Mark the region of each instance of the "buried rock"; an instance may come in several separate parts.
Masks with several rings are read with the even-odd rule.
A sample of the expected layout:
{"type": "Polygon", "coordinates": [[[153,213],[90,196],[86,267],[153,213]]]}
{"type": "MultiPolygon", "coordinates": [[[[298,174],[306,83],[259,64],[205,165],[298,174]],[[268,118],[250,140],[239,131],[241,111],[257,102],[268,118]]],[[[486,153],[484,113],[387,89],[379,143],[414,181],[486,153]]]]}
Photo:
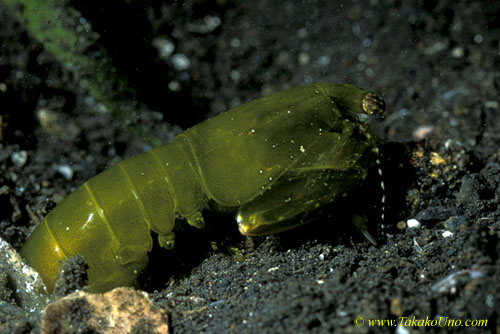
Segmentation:
{"type": "Polygon", "coordinates": [[[104,294],[91,294],[83,291],[79,291],[58,300],[48,305],[45,309],[42,317],[41,334],[100,333],[112,334],[125,333],[168,333],[168,316],[164,311],[153,305],[146,293],[129,288],[117,288],[104,294]]]}

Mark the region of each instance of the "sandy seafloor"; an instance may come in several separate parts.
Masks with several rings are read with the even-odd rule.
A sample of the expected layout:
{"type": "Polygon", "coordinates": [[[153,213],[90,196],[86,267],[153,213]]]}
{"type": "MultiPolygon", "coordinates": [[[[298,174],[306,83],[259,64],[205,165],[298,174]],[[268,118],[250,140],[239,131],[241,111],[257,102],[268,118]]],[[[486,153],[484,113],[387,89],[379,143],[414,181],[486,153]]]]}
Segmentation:
{"type": "MultiPolygon", "coordinates": [[[[500,333],[500,210],[500,97],[500,3],[496,1],[218,1],[188,1],[170,4],[159,1],[102,3],[97,1],[76,1],[72,3],[100,37],[96,42],[108,51],[119,73],[135,93],[137,123],[148,129],[148,134],[167,143],[178,132],[240,103],[283,89],[307,83],[327,81],[352,83],[382,95],[388,105],[384,119],[369,121],[374,132],[386,142],[381,147],[387,196],[385,228],[373,217],[370,226],[380,245],[373,246],[335,209],[316,222],[291,231],[267,237],[242,237],[229,214],[206,213],[207,227],[200,231],[181,223],[174,252],[154,248],[147,270],[139,277],[144,290],[169,314],[172,333],[469,333],[500,333]],[[486,319],[488,326],[400,326],[404,319],[437,319],[441,317],[462,321],[486,319]],[[174,46],[173,54],[158,55],[157,44],[174,46]],[[369,326],[372,319],[394,319],[394,325],[369,326]],[[407,228],[407,219],[418,219],[421,228],[407,228]],[[356,316],[366,320],[362,326],[354,325],[356,316]]],[[[0,3],[0,187],[6,186],[0,196],[0,236],[19,250],[35,223],[27,213],[27,206],[40,218],[83,181],[122,160],[149,148],[147,144],[123,124],[98,108],[78,79],[62,65],[12,17],[4,5],[0,3]],[[40,121],[40,109],[54,116],[52,124],[40,121]],[[73,174],[68,181],[68,168],[73,174]]],[[[40,324],[35,316],[22,319],[11,316],[0,319],[0,332],[38,333],[40,324]]],[[[352,205],[358,211],[380,209],[380,191],[368,188],[352,205]]],[[[7,284],[1,285],[2,299],[15,304],[15,297],[7,284]]],[[[75,333],[84,332],[85,324],[74,323],[75,333]]]]}

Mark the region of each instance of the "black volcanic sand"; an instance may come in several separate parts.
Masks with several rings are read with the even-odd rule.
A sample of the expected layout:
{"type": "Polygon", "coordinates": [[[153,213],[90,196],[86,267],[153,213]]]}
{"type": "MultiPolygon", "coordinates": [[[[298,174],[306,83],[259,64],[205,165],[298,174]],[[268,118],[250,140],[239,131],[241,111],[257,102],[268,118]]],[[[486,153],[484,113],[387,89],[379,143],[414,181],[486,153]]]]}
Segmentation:
{"type": "MultiPolygon", "coordinates": [[[[157,1],[105,4],[95,1],[75,1],[73,5],[101,36],[97,41],[107,49],[119,73],[136,93],[136,123],[149,129],[151,135],[167,143],[177,132],[231,107],[269,93],[310,82],[350,82],[383,95],[388,107],[384,119],[369,120],[373,131],[385,141],[380,148],[386,191],[385,222],[380,221],[382,195],[376,173],[348,202],[325,208],[317,221],[291,231],[267,237],[241,237],[230,213],[206,212],[207,227],[200,231],[180,222],[173,252],[154,247],[147,269],[139,276],[143,288],[171,317],[172,333],[412,333],[435,332],[500,333],[500,262],[499,258],[500,142],[499,91],[500,3],[491,1],[357,1],[254,1],[243,4],[237,1],[189,1],[171,6],[157,1]],[[380,245],[371,245],[349,222],[350,215],[339,207],[369,216],[369,227],[380,245]],[[172,55],[164,60],[152,44],[162,38],[172,42],[176,52],[190,60],[189,68],[180,71],[172,55]],[[424,327],[406,320],[441,319],[455,320],[455,325],[424,327]],[[487,326],[464,327],[467,320],[487,320],[487,326]],[[372,319],[395,321],[389,324],[369,326],[372,319]],[[419,220],[420,228],[407,228],[407,219],[419,220]]],[[[73,73],[69,72],[15,21],[4,5],[0,3],[0,189],[0,235],[18,250],[35,224],[26,208],[41,218],[76,187],[105,168],[148,148],[147,144],[94,103],[73,73]],[[74,173],[68,181],[60,171],[63,165],[74,173]],[[51,117],[48,123],[39,120],[41,110],[51,117]],[[15,154],[21,150],[27,153],[26,161],[15,154]]],[[[22,320],[12,315],[0,323],[1,332],[38,333],[37,317],[22,320]]],[[[1,296],[6,302],[16,299],[2,275],[1,296]]],[[[74,323],[75,333],[82,324],[74,323]]]]}

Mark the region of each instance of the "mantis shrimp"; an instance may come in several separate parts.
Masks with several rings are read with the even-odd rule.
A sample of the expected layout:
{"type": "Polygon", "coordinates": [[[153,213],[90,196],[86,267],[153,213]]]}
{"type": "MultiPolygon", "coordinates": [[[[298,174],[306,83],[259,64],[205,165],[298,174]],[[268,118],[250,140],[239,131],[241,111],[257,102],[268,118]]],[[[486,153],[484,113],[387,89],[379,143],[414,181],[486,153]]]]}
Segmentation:
{"type": "Polygon", "coordinates": [[[372,153],[377,147],[377,141],[364,124],[350,112],[379,116],[384,112],[385,104],[379,96],[349,84],[318,83],[297,87],[246,103],[201,123],[179,134],[172,142],[123,161],[85,182],[52,210],[36,228],[20,252],[40,274],[48,289],[52,290],[60,261],[80,253],[88,264],[89,290],[98,292],[133,284],[148,262],[147,252],[152,249],[151,231],[157,232],[160,246],[170,249],[174,246],[174,223],[176,218],[183,218],[191,225],[201,229],[205,224],[201,211],[210,199],[224,207],[237,207],[236,220],[241,234],[253,236],[279,232],[304,223],[297,217],[345,196],[362,184],[373,161],[372,153]]]}

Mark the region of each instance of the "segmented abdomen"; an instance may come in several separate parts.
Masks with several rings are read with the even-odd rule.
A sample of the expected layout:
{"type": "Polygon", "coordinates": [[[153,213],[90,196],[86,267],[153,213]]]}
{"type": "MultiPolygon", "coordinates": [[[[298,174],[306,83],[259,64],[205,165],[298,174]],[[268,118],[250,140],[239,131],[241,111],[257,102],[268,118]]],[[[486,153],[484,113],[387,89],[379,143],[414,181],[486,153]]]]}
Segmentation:
{"type": "MultiPolygon", "coordinates": [[[[191,163],[186,153],[184,140],[177,140],[172,143],[144,153],[123,161],[87,181],[50,212],[29,238],[21,252],[31,266],[38,270],[50,291],[53,287],[54,277],[58,271],[58,261],[80,253],[89,265],[89,280],[92,291],[105,291],[116,286],[132,284],[137,276],[147,263],[147,253],[152,247],[150,229],[161,235],[169,234],[173,228],[176,212],[183,214],[192,210],[193,204],[200,198],[200,183],[195,175],[189,173],[191,163]],[[183,206],[179,207],[174,187],[183,188],[182,179],[190,180],[184,183],[185,189],[183,206]],[[197,182],[196,189],[189,189],[189,185],[197,182]]],[[[198,201],[193,206],[197,209],[201,205],[198,201]]]]}

